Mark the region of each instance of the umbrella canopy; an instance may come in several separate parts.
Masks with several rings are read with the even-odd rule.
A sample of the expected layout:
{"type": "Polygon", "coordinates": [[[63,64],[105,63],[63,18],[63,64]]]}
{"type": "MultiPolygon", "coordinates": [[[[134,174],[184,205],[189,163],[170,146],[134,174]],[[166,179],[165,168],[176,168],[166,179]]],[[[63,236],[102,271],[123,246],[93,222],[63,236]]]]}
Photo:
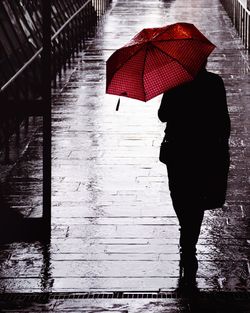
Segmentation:
{"type": "Polygon", "coordinates": [[[193,24],[185,23],[176,23],[165,27],[144,29],[140,32],[127,44],[121,48],[115,51],[107,61],[107,69],[106,93],[133,98],[143,101],[147,101],[164,92],[179,85],[192,80],[201,68],[209,55],[215,47],[193,24]]]}

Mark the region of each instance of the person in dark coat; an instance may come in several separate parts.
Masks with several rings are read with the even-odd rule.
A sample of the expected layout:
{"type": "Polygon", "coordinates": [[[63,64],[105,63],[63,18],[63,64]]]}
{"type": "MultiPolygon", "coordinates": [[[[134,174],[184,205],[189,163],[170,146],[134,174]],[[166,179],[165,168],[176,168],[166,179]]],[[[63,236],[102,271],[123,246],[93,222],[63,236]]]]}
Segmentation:
{"type": "Polygon", "coordinates": [[[226,94],[222,78],[218,75],[207,71],[204,65],[193,81],[184,84],[164,93],[158,113],[161,122],[167,123],[165,131],[167,144],[166,157],[170,193],[174,209],[180,224],[180,246],[181,258],[180,265],[184,272],[183,281],[189,285],[196,285],[195,279],[198,266],[196,255],[196,247],[205,210],[218,208],[222,207],[225,201],[229,166],[229,152],[230,120],[227,107],[226,94]]]}

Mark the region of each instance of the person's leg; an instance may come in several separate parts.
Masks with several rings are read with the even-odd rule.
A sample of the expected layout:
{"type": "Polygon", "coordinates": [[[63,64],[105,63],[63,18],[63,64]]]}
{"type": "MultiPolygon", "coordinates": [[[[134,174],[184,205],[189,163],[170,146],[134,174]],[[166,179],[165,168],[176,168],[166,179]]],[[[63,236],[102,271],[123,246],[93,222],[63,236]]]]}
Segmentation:
{"type": "Polygon", "coordinates": [[[193,206],[184,206],[180,207],[179,205],[175,205],[174,208],[178,218],[180,226],[180,243],[181,261],[181,265],[184,269],[184,277],[188,283],[194,283],[196,274],[198,267],[198,262],[196,258],[196,245],[198,241],[199,236],[202,222],[204,215],[204,211],[197,207],[193,206]]]}
{"type": "Polygon", "coordinates": [[[185,207],[181,210],[176,210],[176,212],[179,222],[181,230],[180,233],[180,246],[184,254],[195,254],[196,252],[196,244],[197,244],[203,219],[204,215],[204,210],[198,209],[200,208],[190,207],[185,207]]]}
{"type": "Polygon", "coordinates": [[[202,222],[204,214],[204,210],[197,204],[197,194],[199,197],[199,191],[200,187],[198,182],[200,182],[196,175],[192,172],[194,164],[189,160],[193,165],[190,168],[190,164],[176,161],[176,159],[171,159],[167,166],[169,182],[169,188],[173,206],[179,221],[180,229],[180,244],[181,260],[180,264],[184,269],[184,276],[194,283],[195,277],[198,266],[198,263],[196,257],[196,246],[199,236],[202,222]]]}

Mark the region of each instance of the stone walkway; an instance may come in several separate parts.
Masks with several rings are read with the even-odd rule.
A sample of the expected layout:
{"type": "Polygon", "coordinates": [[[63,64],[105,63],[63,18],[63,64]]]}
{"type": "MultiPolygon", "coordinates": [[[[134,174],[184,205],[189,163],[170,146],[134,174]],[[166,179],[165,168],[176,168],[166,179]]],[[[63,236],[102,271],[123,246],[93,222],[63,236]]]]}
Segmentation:
{"type": "MultiPolygon", "coordinates": [[[[207,212],[198,246],[199,269],[198,274],[198,287],[204,291],[236,291],[245,292],[250,290],[249,237],[249,184],[250,128],[249,87],[248,82],[249,62],[238,37],[227,15],[218,0],[188,0],[184,1],[142,0],[131,1],[116,0],[98,30],[95,38],[88,42],[88,47],[74,60],[73,69],[67,72],[59,88],[54,90],[53,107],[53,182],[52,237],[49,246],[38,242],[20,242],[1,245],[0,289],[2,293],[41,292],[126,291],[156,291],[160,290],[175,291],[179,279],[178,227],[167,186],[166,168],[158,160],[159,147],[163,134],[164,126],[156,118],[161,96],[146,103],[122,98],[119,112],[115,111],[117,97],[105,94],[105,62],[112,52],[124,44],[142,28],[160,26],[178,21],[193,22],[217,47],[208,61],[208,69],[221,75],[225,82],[232,125],[232,133],[230,143],[232,160],[230,170],[227,202],[224,209],[207,212]]],[[[41,216],[41,204],[37,192],[41,178],[39,171],[39,151],[40,131],[38,131],[34,141],[7,180],[12,192],[9,197],[7,187],[5,197],[11,207],[28,218],[41,216]],[[20,197],[20,190],[25,191],[20,197]]],[[[189,302],[182,304],[181,300],[138,301],[133,304],[112,299],[97,301],[95,305],[88,302],[65,302],[59,309],[55,301],[38,307],[45,312],[191,312],[189,302]],[[127,308],[138,304],[137,309],[127,308]]],[[[250,312],[243,301],[242,308],[236,312],[250,312]]],[[[23,312],[14,308],[10,312],[23,312]]],[[[207,312],[202,309],[196,312],[207,312]]]]}

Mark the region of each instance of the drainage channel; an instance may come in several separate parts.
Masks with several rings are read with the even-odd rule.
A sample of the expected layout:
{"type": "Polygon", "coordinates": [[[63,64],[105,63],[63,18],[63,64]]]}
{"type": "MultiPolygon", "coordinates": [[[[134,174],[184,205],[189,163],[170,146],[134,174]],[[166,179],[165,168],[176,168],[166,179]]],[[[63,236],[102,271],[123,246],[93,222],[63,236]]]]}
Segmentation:
{"type": "MultiPolygon", "coordinates": [[[[175,291],[166,291],[168,292],[160,291],[153,292],[141,291],[132,292],[130,291],[108,291],[103,292],[71,292],[31,293],[10,293],[0,294],[0,302],[6,301],[11,302],[17,301],[32,302],[47,302],[51,300],[55,300],[62,299],[60,300],[75,299],[176,299],[185,298],[186,296],[182,294],[175,291]]],[[[250,292],[243,292],[217,291],[219,292],[213,291],[210,292],[206,291],[199,291],[199,292],[192,294],[192,296],[209,299],[219,299],[224,300],[228,299],[241,300],[250,300],[250,292]]]]}

